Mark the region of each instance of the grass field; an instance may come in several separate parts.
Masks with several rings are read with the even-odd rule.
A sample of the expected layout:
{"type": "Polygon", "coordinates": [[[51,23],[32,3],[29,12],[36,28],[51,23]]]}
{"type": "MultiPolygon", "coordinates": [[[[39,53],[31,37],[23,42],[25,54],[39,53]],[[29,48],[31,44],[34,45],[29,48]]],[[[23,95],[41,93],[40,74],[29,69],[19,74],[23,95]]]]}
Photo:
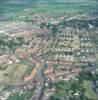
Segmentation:
{"type": "Polygon", "coordinates": [[[79,36],[77,35],[74,36],[74,41],[72,42],[72,46],[75,50],[80,49],[80,43],[79,36]]]}
{"type": "Polygon", "coordinates": [[[8,65],[6,69],[4,70],[0,70],[0,81],[3,82],[7,83],[16,82],[21,82],[24,75],[26,71],[27,69],[28,71],[29,66],[28,65],[20,64],[11,64],[13,65],[8,65]]]}
{"type": "Polygon", "coordinates": [[[10,95],[8,99],[6,100],[27,100],[27,97],[29,99],[31,97],[35,90],[35,86],[33,89],[24,91],[24,93],[20,95],[17,93],[10,95]]]}
{"type": "Polygon", "coordinates": [[[91,100],[98,100],[98,95],[93,91],[92,87],[92,83],[89,81],[84,81],[84,87],[86,90],[86,96],[91,100]]]}

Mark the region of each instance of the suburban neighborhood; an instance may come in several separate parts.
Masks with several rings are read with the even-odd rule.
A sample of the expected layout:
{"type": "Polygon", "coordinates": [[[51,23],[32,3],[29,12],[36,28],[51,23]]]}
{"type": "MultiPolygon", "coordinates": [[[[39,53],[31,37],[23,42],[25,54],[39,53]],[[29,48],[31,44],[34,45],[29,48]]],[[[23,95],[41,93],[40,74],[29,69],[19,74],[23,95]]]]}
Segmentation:
{"type": "MultiPolygon", "coordinates": [[[[28,7],[34,7],[34,9],[24,9],[24,6],[22,6],[24,10],[17,12],[19,10],[18,7],[14,9],[16,11],[7,12],[7,8],[5,6],[5,17],[0,15],[0,100],[98,100],[98,13],[95,9],[95,5],[98,4],[96,0],[91,2],[91,4],[89,0],[83,1],[80,6],[80,2],[81,0],[74,4],[74,0],[70,0],[66,2],[62,0],[53,1],[49,0],[44,1],[39,0],[35,2],[33,1],[34,5],[30,6],[32,2],[28,0],[29,4],[28,7]],[[89,12],[90,6],[92,10],[90,10],[89,12]],[[71,8],[72,12],[69,12],[71,8]],[[7,17],[6,13],[9,14],[7,17]],[[84,8],[88,6],[89,8],[84,8]],[[73,11],[76,10],[77,12],[73,11]],[[66,3],[66,8],[65,6],[66,3]]],[[[24,2],[16,0],[15,4],[19,4],[23,5],[27,4],[27,1],[24,2]]],[[[6,4],[9,3],[13,4],[15,3],[9,0],[6,4]]],[[[2,9],[3,2],[1,6],[2,9]]],[[[11,10],[14,6],[12,8],[8,8],[11,10]]]]}

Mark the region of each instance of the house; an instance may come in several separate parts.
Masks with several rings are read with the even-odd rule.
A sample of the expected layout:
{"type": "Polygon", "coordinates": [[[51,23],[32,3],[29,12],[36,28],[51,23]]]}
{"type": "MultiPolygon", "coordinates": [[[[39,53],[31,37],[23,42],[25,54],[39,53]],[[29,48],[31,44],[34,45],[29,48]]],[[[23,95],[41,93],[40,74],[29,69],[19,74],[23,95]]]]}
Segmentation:
{"type": "Polygon", "coordinates": [[[21,61],[14,56],[10,55],[2,55],[4,56],[0,56],[0,63],[4,63],[11,64],[20,62],[21,61]]]}
{"type": "Polygon", "coordinates": [[[27,51],[23,48],[16,48],[15,52],[16,56],[20,58],[21,59],[25,59],[29,56],[28,55],[27,51]]]}

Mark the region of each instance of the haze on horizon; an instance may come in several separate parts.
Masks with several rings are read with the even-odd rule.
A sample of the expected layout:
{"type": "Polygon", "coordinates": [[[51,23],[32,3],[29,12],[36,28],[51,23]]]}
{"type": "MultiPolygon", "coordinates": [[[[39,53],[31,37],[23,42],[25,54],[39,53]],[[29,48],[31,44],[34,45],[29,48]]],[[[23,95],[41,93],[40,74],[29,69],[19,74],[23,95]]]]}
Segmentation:
{"type": "Polygon", "coordinates": [[[97,0],[0,0],[0,16],[7,17],[7,16],[11,16],[15,15],[15,14],[23,11],[27,9],[30,9],[37,12],[37,11],[41,10],[39,11],[43,11],[46,10],[47,12],[50,11],[58,11],[73,12],[86,12],[97,11],[98,6],[97,8],[98,3],[97,0]]]}

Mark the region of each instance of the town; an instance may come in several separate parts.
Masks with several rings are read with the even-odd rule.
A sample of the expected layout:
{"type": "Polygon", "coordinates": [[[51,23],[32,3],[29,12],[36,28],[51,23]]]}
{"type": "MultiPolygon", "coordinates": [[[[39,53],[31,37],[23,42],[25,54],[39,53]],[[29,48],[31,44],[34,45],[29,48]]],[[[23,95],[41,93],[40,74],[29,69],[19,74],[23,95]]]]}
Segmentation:
{"type": "Polygon", "coordinates": [[[14,21],[10,22],[8,21],[0,23],[0,100],[98,100],[98,16],[93,16],[89,14],[60,14],[58,17],[56,13],[50,16],[44,14],[39,14],[34,14],[34,15],[31,21],[18,21],[14,22],[14,21]]]}
{"type": "Polygon", "coordinates": [[[0,100],[98,100],[98,10],[97,12],[98,6],[98,0],[0,0],[0,100]]]}

